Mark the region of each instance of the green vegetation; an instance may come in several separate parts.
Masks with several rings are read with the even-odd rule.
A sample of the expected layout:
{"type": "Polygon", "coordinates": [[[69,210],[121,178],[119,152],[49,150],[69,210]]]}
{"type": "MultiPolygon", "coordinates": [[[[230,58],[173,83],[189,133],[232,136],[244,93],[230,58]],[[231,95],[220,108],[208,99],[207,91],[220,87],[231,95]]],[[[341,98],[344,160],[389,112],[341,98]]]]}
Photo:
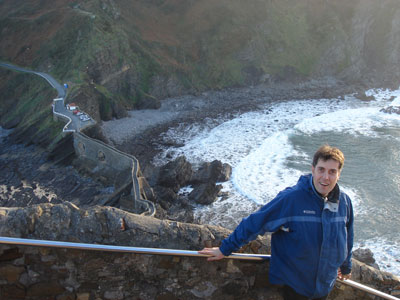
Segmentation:
{"type": "Polygon", "coordinates": [[[52,73],[55,77],[62,78],[69,78],[71,77],[79,82],[83,77],[80,73],[84,68],[88,61],[88,56],[90,55],[89,46],[89,39],[91,35],[93,23],[91,19],[86,16],[75,15],[58,31],[53,38],[41,46],[37,57],[33,64],[33,68],[40,68],[40,66],[43,62],[48,61],[52,62],[52,73]]]}
{"type": "MultiPolygon", "coordinates": [[[[179,86],[172,88],[196,91],[248,84],[265,73],[273,80],[305,79],[320,73],[323,68],[328,67],[330,76],[346,71],[359,51],[354,44],[353,19],[364,7],[360,0],[349,1],[343,0],[328,1],[310,0],[270,0],[244,1],[240,0],[158,1],[104,1],[96,0],[74,1],[69,3],[44,1],[29,5],[6,0],[0,2],[4,16],[0,16],[0,57],[21,66],[49,73],[61,82],[68,82],[70,86],[68,102],[77,102],[82,107],[91,107],[97,111],[90,112],[104,120],[114,116],[117,110],[131,109],[153,99],[154,82],[166,82],[179,86]]],[[[31,110],[45,100],[44,85],[30,86],[21,75],[1,78],[7,81],[11,91],[17,91],[19,101],[11,113],[6,98],[16,98],[8,89],[3,89],[4,95],[0,96],[6,105],[0,105],[1,122],[27,124],[34,124],[37,118],[49,118],[46,113],[31,110]],[[9,119],[4,119],[5,111],[9,119]]],[[[369,63],[378,69],[388,58],[387,33],[392,31],[391,20],[399,9],[398,1],[389,0],[382,4],[369,3],[374,14],[362,51],[369,63]]],[[[48,119],[39,130],[48,130],[52,123],[48,119]]],[[[164,85],[156,89],[163,92],[164,85]]],[[[167,85],[165,95],[169,93],[167,85]]]]}
{"type": "Polygon", "coordinates": [[[9,74],[7,82],[0,87],[0,101],[2,104],[2,108],[0,112],[0,120],[2,125],[14,127],[18,131],[26,131],[28,128],[31,134],[24,136],[26,143],[33,141],[39,136],[41,141],[46,145],[56,138],[62,133],[62,129],[65,124],[53,121],[52,107],[51,105],[53,100],[57,94],[45,80],[36,75],[12,72],[8,71],[7,74],[9,74]]]}
{"type": "Polygon", "coordinates": [[[371,25],[370,33],[366,42],[367,44],[366,49],[368,57],[370,61],[374,68],[380,69],[385,67],[385,63],[389,58],[389,54],[392,49],[393,45],[388,45],[388,35],[392,30],[392,26],[395,26],[392,22],[394,15],[398,13],[399,4],[393,1],[386,5],[381,7],[376,13],[376,17],[371,25]]]}

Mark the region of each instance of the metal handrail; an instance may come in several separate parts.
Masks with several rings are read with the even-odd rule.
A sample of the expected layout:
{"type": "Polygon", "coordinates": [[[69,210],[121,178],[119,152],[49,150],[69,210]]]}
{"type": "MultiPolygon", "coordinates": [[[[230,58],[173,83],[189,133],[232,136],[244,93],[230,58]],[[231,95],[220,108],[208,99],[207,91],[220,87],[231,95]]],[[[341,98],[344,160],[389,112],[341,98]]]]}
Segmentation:
{"type": "Polygon", "coordinates": [[[373,295],[378,296],[384,299],[395,300],[399,300],[399,298],[393,296],[386,293],[384,293],[378,290],[374,289],[370,287],[348,279],[346,280],[341,280],[337,279],[338,282],[348,285],[352,287],[363,291],[373,295]]]}
{"type": "MultiPolygon", "coordinates": [[[[200,254],[196,251],[171,249],[149,248],[142,247],[120,246],[110,245],[94,244],[80,243],[57,241],[39,240],[18,238],[0,237],[0,244],[7,244],[27,246],[61,248],[85,250],[103,251],[110,252],[125,252],[141,254],[160,255],[182,256],[203,257],[209,257],[208,255],[200,254]]],[[[254,254],[234,253],[226,258],[232,259],[253,260],[261,261],[264,260],[269,259],[270,255],[254,254]]]]}
{"type": "MultiPolygon", "coordinates": [[[[151,248],[140,247],[122,246],[95,244],[80,243],[56,241],[29,239],[5,237],[0,237],[0,244],[7,244],[25,246],[46,247],[70,249],[90,250],[112,252],[125,252],[141,254],[158,255],[183,256],[198,257],[209,257],[208,255],[200,254],[198,251],[186,250],[151,248]]],[[[345,284],[373,295],[378,296],[384,299],[395,300],[399,300],[399,298],[390,295],[348,279],[346,280],[338,280],[339,283],[345,284]]],[[[224,258],[233,259],[260,261],[269,260],[272,255],[237,253],[233,253],[229,256],[224,258]]]]}

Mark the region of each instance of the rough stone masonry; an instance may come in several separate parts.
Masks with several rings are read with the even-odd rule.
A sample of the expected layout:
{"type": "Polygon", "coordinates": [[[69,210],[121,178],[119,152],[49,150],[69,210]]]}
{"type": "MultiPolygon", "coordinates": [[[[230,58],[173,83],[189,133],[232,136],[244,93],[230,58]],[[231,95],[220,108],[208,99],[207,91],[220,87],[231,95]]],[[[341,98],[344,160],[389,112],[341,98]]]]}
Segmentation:
{"type": "MultiPolygon", "coordinates": [[[[0,299],[8,300],[17,299],[38,300],[49,299],[59,300],[142,299],[172,300],[185,299],[282,299],[279,287],[268,284],[268,262],[252,262],[226,259],[218,262],[207,262],[205,258],[136,254],[8,245],[0,245],[0,299]]],[[[67,202],[63,204],[41,204],[25,208],[0,208],[0,236],[73,242],[172,249],[199,250],[206,246],[218,245],[223,238],[229,234],[228,230],[217,226],[187,224],[141,216],[110,207],[95,206],[88,211],[67,202]],[[123,219],[124,226],[120,226],[123,219]]],[[[353,279],[393,295],[400,295],[400,279],[392,274],[380,271],[354,260],[353,279]]],[[[347,286],[337,284],[329,299],[375,299],[363,292],[354,290],[347,286]]],[[[261,237],[244,248],[245,252],[269,253],[269,237],[261,237]]]]}

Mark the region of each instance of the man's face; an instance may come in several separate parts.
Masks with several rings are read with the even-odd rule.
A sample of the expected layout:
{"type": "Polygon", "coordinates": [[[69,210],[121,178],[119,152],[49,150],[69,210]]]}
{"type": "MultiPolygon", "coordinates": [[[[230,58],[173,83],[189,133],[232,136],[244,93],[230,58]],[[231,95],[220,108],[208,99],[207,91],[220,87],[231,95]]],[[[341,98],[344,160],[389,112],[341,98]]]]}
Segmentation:
{"type": "Polygon", "coordinates": [[[316,166],[312,166],[313,183],[318,193],[325,197],[332,191],[336,184],[340,176],[339,163],[338,161],[331,159],[325,160],[319,159],[316,166]]]}

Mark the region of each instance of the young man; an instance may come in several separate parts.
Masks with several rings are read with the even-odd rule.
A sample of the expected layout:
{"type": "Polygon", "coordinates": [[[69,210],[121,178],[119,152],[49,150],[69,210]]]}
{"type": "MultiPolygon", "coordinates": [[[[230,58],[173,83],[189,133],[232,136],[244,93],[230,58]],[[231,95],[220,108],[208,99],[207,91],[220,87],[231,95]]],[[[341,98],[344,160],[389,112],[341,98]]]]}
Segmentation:
{"type": "Polygon", "coordinates": [[[344,162],[344,154],[337,148],[325,145],[318,149],[314,156],[311,169],[313,173],[301,176],[297,184],[282,191],[270,202],[243,220],[229,237],[223,240],[220,247],[202,249],[199,253],[209,255],[209,261],[222,259],[265,232],[273,232],[271,239],[271,256],[269,281],[273,284],[283,285],[284,300],[309,299],[326,299],[334,285],[336,278],[347,279],[351,277],[351,261],[353,241],[353,210],[351,200],[337,185],[344,162]]]}

